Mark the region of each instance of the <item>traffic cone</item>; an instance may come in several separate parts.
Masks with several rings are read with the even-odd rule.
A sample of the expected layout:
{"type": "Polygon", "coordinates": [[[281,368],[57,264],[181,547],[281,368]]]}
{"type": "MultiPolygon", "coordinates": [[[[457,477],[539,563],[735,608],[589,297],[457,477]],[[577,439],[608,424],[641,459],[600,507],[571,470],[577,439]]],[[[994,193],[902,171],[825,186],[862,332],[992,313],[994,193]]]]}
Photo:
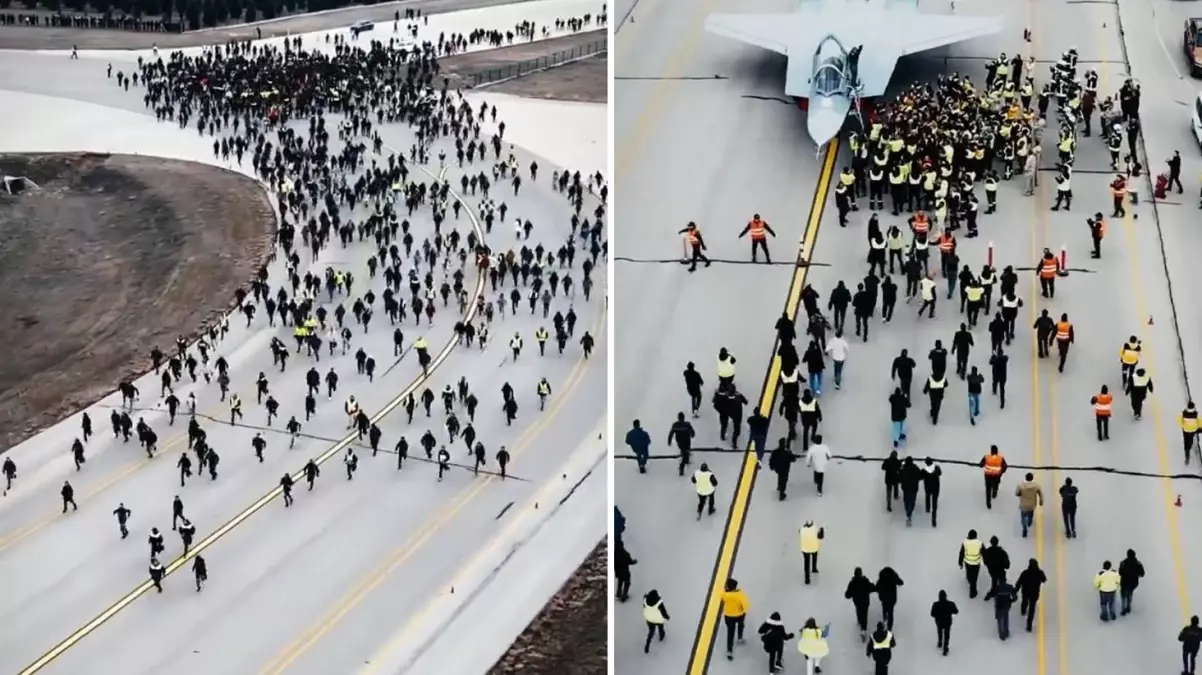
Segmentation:
{"type": "Polygon", "coordinates": [[[1154,321],[1152,315],[1149,315],[1147,323],[1147,325],[1152,326],[1154,325],[1154,321]]]}
{"type": "Polygon", "coordinates": [[[1183,506],[1182,505],[1182,499],[1180,494],[1178,494],[1174,503],[1174,506],[1179,507],[1183,506]]]}

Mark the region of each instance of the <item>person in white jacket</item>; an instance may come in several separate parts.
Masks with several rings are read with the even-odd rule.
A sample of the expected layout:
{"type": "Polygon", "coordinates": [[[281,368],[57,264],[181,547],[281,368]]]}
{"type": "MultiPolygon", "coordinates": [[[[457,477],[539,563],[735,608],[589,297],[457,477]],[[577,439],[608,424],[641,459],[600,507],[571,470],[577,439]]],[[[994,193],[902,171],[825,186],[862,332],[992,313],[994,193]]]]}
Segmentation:
{"type": "Polygon", "coordinates": [[[831,358],[833,363],[833,380],[836,390],[841,389],[843,370],[844,364],[848,354],[849,348],[849,344],[843,336],[843,332],[840,330],[835,332],[834,338],[828,342],[825,351],[831,358]]]}
{"type": "Polygon", "coordinates": [[[831,453],[828,447],[824,444],[822,436],[819,434],[814,436],[813,443],[809,449],[807,459],[807,463],[813,470],[814,483],[819,496],[823,495],[824,477],[827,466],[831,458],[831,453]]]}

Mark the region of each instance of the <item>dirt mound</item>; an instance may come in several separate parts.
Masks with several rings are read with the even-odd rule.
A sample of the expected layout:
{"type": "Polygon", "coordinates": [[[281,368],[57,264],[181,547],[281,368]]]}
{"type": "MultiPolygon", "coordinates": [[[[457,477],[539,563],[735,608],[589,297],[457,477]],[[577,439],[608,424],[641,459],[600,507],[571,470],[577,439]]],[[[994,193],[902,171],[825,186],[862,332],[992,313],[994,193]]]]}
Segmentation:
{"type": "Polygon", "coordinates": [[[562,675],[569,672],[575,675],[603,675],[607,672],[608,612],[608,547],[606,541],[602,541],[537,616],[494,667],[489,671],[489,675],[562,675]]]}
{"type": "Polygon", "coordinates": [[[250,279],[269,252],[275,218],[266,193],[252,180],[234,172],[203,164],[139,156],[84,154],[0,155],[0,175],[26,176],[38,186],[13,196],[0,189],[0,301],[7,310],[0,319],[0,341],[9,353],[0,362],[0,452],[114,390],[120,380],[147,371],[151,347],[170,348],[179,334],[192,335],[231,306],[235,289],[250,279]]]}

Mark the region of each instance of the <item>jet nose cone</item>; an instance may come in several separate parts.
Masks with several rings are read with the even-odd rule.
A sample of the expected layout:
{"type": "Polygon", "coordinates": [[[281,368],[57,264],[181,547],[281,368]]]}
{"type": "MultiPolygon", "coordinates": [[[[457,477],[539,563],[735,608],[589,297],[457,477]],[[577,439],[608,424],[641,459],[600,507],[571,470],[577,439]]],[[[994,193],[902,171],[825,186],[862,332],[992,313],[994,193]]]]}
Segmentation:
{"type": "Polygon", "coordinates": [[[847,104],[836,97],[812,97],[809,103],[807,125],[808,132],[817,145],[822,146],[837,136],[841,129],[848,110],[847,104]]]}

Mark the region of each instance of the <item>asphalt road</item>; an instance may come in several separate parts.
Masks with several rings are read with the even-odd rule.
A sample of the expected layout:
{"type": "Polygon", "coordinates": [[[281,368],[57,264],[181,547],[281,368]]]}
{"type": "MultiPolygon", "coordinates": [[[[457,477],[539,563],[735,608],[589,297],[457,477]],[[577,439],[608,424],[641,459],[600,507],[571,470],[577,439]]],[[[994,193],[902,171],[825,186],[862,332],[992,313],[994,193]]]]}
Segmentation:
{"type": "MultiPolygon", "coordinates": [[[[372,414],[420,381],[415,355],[406,355],[392,371],[391,327],[379,312],[369,332],[355,340],[381,364],[374,384],[354,374],[353,355],[323,356],[318,370],[334,367],[343,377],[336,395],[320,407],[293,450],[278,431],[265,431],[269,445],[264,464],[256,462],[249,441],[266,414],[254,404],[253,383],[260,370],[267,373],[284,417],[299,413],[307,358],[295,355],[284,374],[273,369],[266,348],[272,334],[288,339],[288,328],[269,329],[262,313],[247,330],[235,316],[231,334],[217,349],[231,363],[232,390],[243,395],[246,426],[231,427],[213,386],[195,386],[199,409],[219,419],[202,423],[222,458],[219,480],[196,478],[180,488],[175,463],[183,445],[161,411],[142,413],[160,435],[160,457],[147,461],[137,446],[113,441],[106,421],[113,396],[91,411],[97,429],[83,472],[74,472],[67,449],[79,426],[74,418],[11,451],[22,472],[14,489],[0,504],[0,571],[20,581],[0,602],[8,630],[0,641],[0,671],[20,671],[118,601],[123,605],[41,672],[256,672],[347,672],[387,641],[406,618],[419,614],[457,570],[448,561],[469,560],[505,519],[506,505],[525,501],[559,471],[564,449],[582,444],[604,414],[605,334],[602,298],[586,303],[578,291],[574,301],[558,297],[551,311],[574,307],[581,320],[565,354],[538,357],[533,331],[547,321],[524,310],[494,324],[488,349],[447,348],[447,359],[419,386],[440,390],[466,376],[482,402],[474,424],[491,457],[502,444],[511,449],[513,479],[504,482],[457,468],[440,484],[416,443],[427,427],[445,437],[438,408],[428,421],[420,411],[411,425],[399,410],[378,422],[389,450],[402,435],[414,446],[409,464],[398,473],[392,453],[373,458],[362,448],[360,472],[348,483],[339,462],[347,426],[340,407],[350,393],[372,414]],[[187,566],[167,579],[165,594],[125,595],[146,585],[146,533],[154,525],[167,533],[167,561],[181,554],[180,542],[169,529],[171,497],[182,496],[209,564],[211,581],[203,594],[195,594],[187,566]],[[334,450],[312,495],[300,488],[292,510],[270,496],[281,475],[334,450]],[[500,387],[507,381],[514,387],[521,410],[512,428],[502,424],[500,387]],[[80,510],[60,517],[58,491],[64,477],[73,481],[80,510]],[[133,510],[130,540],[120,541],[112,511],[120,501],[133,510]],[[534,383],[545,376],[556,392],[540,414],[534,383]],[[585,329],[598,338],[598,351],[585,362],[577,340],[585,329]],[[516,365],[506,349],[509,336],[521,333],[527,345],[516,365]]],[[[104,62],[69,62],[61,56],[5,54],[0,60],[0,89],[21,94],[20,124],[7,126],[4,150],[96,149],[121,143],[173,155],[193,152],[200,161],[211,142],[158,124],[142,109],[138,92],[123,93],[100,75],[104,62]],[[40,117],[47,120],[35,134],[16,132],[40,117]],[[95,129],[79,125],[82,115],[95,129]]],[[[537,226],[531,242],[557,246],[568,234],[569,206],[543,179],[518,194],[493,194],[537,226]]],[[[371,247],[359,243],[325,252],[316,264],[353,270],[358,292],[383,290],[382,279],[369,280],[365,263],[371,247]]],[[[432,327],[405,327],[407,343],[424,334],[437,356],[451,340],[455,311],[441,309],[432,327]]],[[[389,127],[380,132],[390,146],[407,149],[413,137],[405,128],[389,127]]],[[[509,220],[486,237],[496,249],[515,245],[509,220]]],[[[159,401],[154,380],[146,380],[139,406],[153,409],[159,401]]],[[[417,240],[433,234],[424,214],[410,219],[417,240]]],[[[456,463],[468,458],[464,445],[449,447],[456,463]]],[[[447,223],[466,234],[469,218],[447,223]]],[[[445,176],[457,186],[460,169],[450,168],[445,176]]],[[[274,282],[283,274],[278,264],[271,269],[274,282]]]]}
{"type": "Polygon", "coordinates": [[[34,28],[14,26],[0,26],[0,49],[71,49],[73,45],[81,49],[148,49],[156,45],[161,48],[180,48],[256,39],[260,30],[263,38],[297,35],[346,27],[361,20],[390,24],[396,12],[403,14],[409,8],[430,15],[527,2],[532,0],[408,0],[368,6],[354,6],[332,11],[287,17],[270,21],[200,30],[177,34],[65,28],[34,28]]]}
{"type": "MultiPolygon", "coordinates": [[[[1089,260],[1085,216],[1107,208],[1108,158],[1097,137],[1080,142],[1072,212],[1051,213],[1050,175],[1036,198],[1023,198],[1017,181],[1002,185],[999,213],[983,218],[981,239],[959,241],[962,260],[979,268],[992,240],[999,265],[1030,266],[1043,248],[1067,246],[1069,266],[1089,268],[1060,282],[1055,300],[1043,301],[1029,275],[1019,283],[1028,326],[1042,308],[1069,314],[1078,334],[1065,374],[1036,359],[1029,331],[1011,348],[1010,403],[1004,411],[987,395],[982,420],[970,427],[961,382],[954,381],[937,428],[924,419],[928,401],[915,397],[909,454],[942,458],[945,472],[938,529],[917,513],[912,529],[882,507],[880,472],[874,462],[844,461],[830,467],[825,497],[817,499],[805,466],[795,467],[787,502],[777,502],[771,474],[756,479],[731,571],[751,597],[747,642],[727,662],[724,631],[704,631],[716,644],[707,672],[725,674],[762,668],[764,655],[754,632],[770,612],[780,611],[792,631],[810,617],[833,626],[826,669],[868,672],[844,586],[856,565],[872,575],[891,564],[906,582],[898,608],[893,670],[903,673],[1016,672],[1179,672],[1176,632],[1202,600],[1187,570],[1200,551],[1198,481],[1131,477],[1078,468],[1103,467],[1157,474],[1185,472],[1176,418],[1187,397],[1167,279],[1171,280],[1186,353],[1197,352],[1199,316],[1186,289],[1198,287],[1189,264],[1194,204],[1159,206],[1159,228],[1149,205],[1138,206],[1139,219],[1112,220],[1102,260],[1089,260]],[[1012,559],[1012,576],[1037,557],[1048,576],[1035,632],[1025,633],[1013,611],[1014,638],[998,642],[990,608],[969,599],[955,554],[969,527],[1000,539],[1012,559]],[[1141,336],[1156,392],[1138,423],[1121,399],[1107,444],[1095,441],[1089,399],[1103,383],[1119,387],[1117,350],[1131,333],[1141,336]],[[1000,505],[984,510],[979,469],[949,465],[948,460],[975,461],[996,442],[1012,464],[1061,467],[1037,472],[1048,500],[1029,539],[1021,539],[1013,491],[1023,472],[1007,474],[1000,505]],[[1099,622],[1093,579],[1103,560],[1120,561],[1128,547],[1137,551],[1147,570],[1132,613],[1114,626],[1099,622]],[[939,657],[927,612],[941,588],[960,606],[949,658],[939,657]],[[817,582],[803,586],[796,531],[805,519],[827,528],[817,582]],[[1068,476],[1080,487],[1079,539],[1065,540],[1055,491],[1068,476]],[[1170,251],[1167,275],[1158,230],[1170,251]]],[[[846,230],[836,226],[833,205],[809,223],[815,184],[829,187],[796,107],[746,96],[780,97],[785,59],[701,33],[707,12],[790,12],[790,2],[678,4],[641,0],[616,37],[616,193],[619,199],[617,258],[673,259],[681,254],[677,230],[691,219],[700,223],[714,259],[747,260],[747,243],[733,237],[754,211],[762,214],[779,235],[769,243],[777,260],[791,260],[806,233],[818,236],[805,280],[825,296],[840,278],[854,284],[864,272],[866,208],[846,230]]],[[[680,372],[689,359],[712,381],[716,351],[726,346],[739,358],[736,381],[754,405],[759,401],[780,311],[793,278],[791,267],[718,264],[690,275],[677,263],[622,262],[616,285],[615,434],[619,441],[633,418],[641,418],[661,454],[670,422],[688,401],[680,372]]],[[[656,461],[644,476],[626,459],[615,465],[615,501],[627,517],[626,543],[636,559],[632,601],[615,609],[615,671],[623,675],[680,672],[689,665],[744,458],[735,454],[700,453],[718,477],[718,514],[697,523],[693,488],[669,460],[656,461]],[[671,615],[667,640],[642,653],[645,630],[638,597],[658,588],[671,615]]],[[[1084,67],[1099,70],[1102,90],[1113,92],[1122,84],[1123,53],[1113,4],[1053,2],[991,3],[957,1],[958,13],[1005,13],[1008,29],[998,36],[901,64],[895,83],[948,70],[971,74],[980,82],[987,57],[1028,50],[1048,62],[1075,45],[1084,67]],[[1034,29],[1034,44],[1021,41],[1023,27],[1034,29]]],[[[916,382],[929,374],[925,355],[936,338],[948,344],[960,320],[954,305],[941,303],[936,321],[915,321],[912,307],[900,306],[892,326],[874,323],[870,342],[853,341],[843,388],[823,392],[824,435],[835,454],[879,458],[889,453],[888,368],[903,347],[919,360],[916,382]]],[[[1179,146],[1187,156],[1186,183],[1199,171],[1182,100],[1197,87],[1174,79],[1143,3],[1122,1],[1129,53],[1142,82],[1148,149],[1157,160],[1179,146]]],[[[1167,16],[1169,3],[1156,3],[1156,20],[1173,57],[1181,17],[1167,16]]],[[[720,446],[708,400],[697,426],[699,446],[720,446]]],[[[980,327],[971,363],[984,367],[989,338],[980,327]]],[[[790,670],[803,667],[792,642],[784,657],[790,670]]],[[[773,420],[770,442],[782,434],[782,422],[773,420]]],[[[704,672],[705,648],[690,673],[704,672]]],[[[845,151],[830,164],[835,173],[847,160],[845,151]]],[[[615,22],[627,15],[628,2],[615,8],[615,22]]],[[[1038,85],[1048,76],[1044,63],[1036,73],[1038,85]]]]}

